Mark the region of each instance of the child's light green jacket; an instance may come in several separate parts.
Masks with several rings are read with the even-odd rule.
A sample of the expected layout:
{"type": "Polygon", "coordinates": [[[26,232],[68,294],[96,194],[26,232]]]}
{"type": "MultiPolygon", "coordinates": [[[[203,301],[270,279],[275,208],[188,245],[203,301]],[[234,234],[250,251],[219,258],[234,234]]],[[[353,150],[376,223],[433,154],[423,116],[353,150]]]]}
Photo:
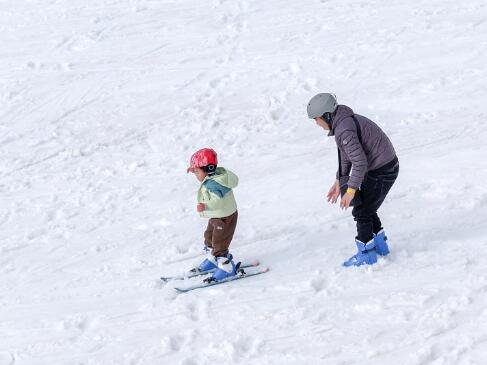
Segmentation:
{"type": "Polygon", "coordinates": [[[207,176],[199,188],[197,198],[198,203],[202,203],[205,204],[205,210],[199,213],[202,218],[221,218],[229,216],[237,210],[237,206],[232,189],[238,185],[238,177],[232,172],[222,167],[218,167],[215,174],[212,176],[207,176]]]}

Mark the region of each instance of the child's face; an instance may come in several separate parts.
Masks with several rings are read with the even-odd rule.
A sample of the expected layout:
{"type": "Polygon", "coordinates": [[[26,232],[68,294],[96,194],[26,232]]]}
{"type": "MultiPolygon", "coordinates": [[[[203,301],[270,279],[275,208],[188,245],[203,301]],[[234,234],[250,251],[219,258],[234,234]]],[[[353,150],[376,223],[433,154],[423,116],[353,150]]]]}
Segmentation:
{"type": "Polygon", "coordinates": [[[194,168],[192,172],[194,173],[198,181],[202,182],[205,178],[207,175],[207,174],[203,169],[199,168],[194,168]]]}

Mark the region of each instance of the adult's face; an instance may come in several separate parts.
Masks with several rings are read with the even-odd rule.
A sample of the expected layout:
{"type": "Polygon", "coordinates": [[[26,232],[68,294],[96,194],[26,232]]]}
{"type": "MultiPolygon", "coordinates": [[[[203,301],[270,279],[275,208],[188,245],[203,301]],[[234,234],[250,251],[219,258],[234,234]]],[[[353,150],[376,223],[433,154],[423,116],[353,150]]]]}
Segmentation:
{"type": "Polygon", "coordinates": [[[325,122],[323,118],[319,117],[318,118],[314,118],[315,121],[318,126],[326,130],[330,130],[329,125],[325,122]]]}

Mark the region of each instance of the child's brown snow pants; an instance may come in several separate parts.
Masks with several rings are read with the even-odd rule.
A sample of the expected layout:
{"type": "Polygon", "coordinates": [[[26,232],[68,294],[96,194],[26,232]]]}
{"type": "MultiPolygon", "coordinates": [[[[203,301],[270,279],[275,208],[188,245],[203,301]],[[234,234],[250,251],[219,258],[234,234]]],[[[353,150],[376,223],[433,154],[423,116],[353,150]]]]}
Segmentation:
{"type": "Polygon", "coordinates": [[[206,246],[212,249],[213,256],[226,256],[228,253],[228,249],[234,234],[236,227],[238,215],[237,211],[229,216],[221,218],[211,218],[209,219],[207,228],[204,234],[205,242],[206,246]]]}

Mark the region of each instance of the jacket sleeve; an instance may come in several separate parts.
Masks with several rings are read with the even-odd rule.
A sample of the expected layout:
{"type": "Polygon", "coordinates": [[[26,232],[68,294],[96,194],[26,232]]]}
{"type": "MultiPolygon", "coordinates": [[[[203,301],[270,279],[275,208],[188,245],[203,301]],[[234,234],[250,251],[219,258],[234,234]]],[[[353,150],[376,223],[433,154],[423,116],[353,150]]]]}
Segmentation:
{"type": "MultiPolygon", "coordinates": [[[[338,136],[337,141],[342,152],[342,164],[346,154],[346,160],[349,160],[348,169],[351,162],[351,172],[348,184],[349,188],[358,189],[362,182],[367,171],[367,167],[368,165],[366,156],[361,144],[360,143],[356,131],[354,130],[347,129],[338,136]]],[[[344,164],[343,171],[348,164],[344,164]]]]}
{"type": "Polygon", "coordinates": [[[199,203],[205,203],[205,211],[209,212],[218,210],[222,208],[223,198],[232,190],[212,180],[206,180],[202,185],[202,194],[201,192],[199,203]]]}
{"type": "Polygon", "coordinates": [[[222,200],[219,195],[218,195],[203,187],[203,189],[199,197],[198,203],[202,203],[205,204],[205,211],[213,211],[218,209],[220,205],[222,200]]]}
{"type": "MultiPolygon", "coordinates": [[[[348,176],[350,172],[352,165],[351,163],[343,153],[340,154],[341,158],[341,168],[342,166],[341,176],[348,176]]],[[[336,179],[339,179],[339,174],[340,172],[337,168],[336,179]]]]}

